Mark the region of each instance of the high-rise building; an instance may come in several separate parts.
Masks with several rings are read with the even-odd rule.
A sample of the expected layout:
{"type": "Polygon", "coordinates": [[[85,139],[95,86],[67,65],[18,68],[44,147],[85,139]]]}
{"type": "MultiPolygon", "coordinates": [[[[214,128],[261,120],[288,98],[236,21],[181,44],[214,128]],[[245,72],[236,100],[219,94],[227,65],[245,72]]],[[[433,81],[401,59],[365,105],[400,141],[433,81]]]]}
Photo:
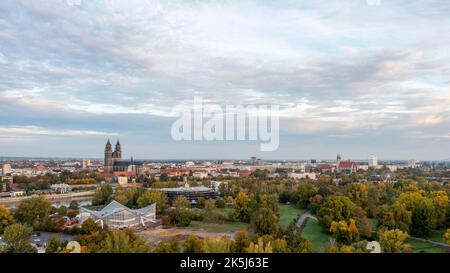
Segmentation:
{"type": "Polygon", "coordinates": [[[369,168],[370,167],[376,168],[378,165],[378,159],[376,155],[372,154],[369,159],[368,166],[369,164],[369,168]]]}

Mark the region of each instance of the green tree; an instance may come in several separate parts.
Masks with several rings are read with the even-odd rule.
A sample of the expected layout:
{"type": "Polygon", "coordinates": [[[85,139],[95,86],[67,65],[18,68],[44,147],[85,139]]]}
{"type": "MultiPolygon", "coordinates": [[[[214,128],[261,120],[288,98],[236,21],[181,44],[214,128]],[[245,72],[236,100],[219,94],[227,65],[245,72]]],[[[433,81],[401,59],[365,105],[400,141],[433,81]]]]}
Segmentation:
{"type": "Polygon", "coordinates": [[[33,253],[38,252],[30,243],[32,232],[32,228],[26,226],[18,223],[6,226],[3,236],[3,240],[5,244],[2,248],[2,251],[8,253],[33,253]]]}
{"type": "Polygon", "coordinates": [[[278,196],[275,194],[264,194],[260,196],[259,206],[262,208],[266,208],[271,210],[273,212],[278,216],[279,216],[279,203],[278,196]]]}
{"type": "Polygon", "coordinates": [[[64,242],[59,240],[59,238],[55,236],[52,236],[49,240],[45,252],[48,253],[58,253],[65,249],[67,243],[65,240],[64,242]]]}
{"type": "Polygon", "coordinates": [[[113,192],[113,188],[109,185],[103,185],[95,192],[92,201],[92,205],[96,206],[97,205],[103,205],[111,201],[112,199],[113,192]]]}
{"type": "Polygon", "coordinates": [[[252,219],[252,226],[254,230],[255,233],[259,235],[271,235],[275,236],[277,235],[279,231],[279,227],[277,223],[278,222],[278,218],[274,212],[268,208],[262,207],[257,210],[252,219]]]}
{"type": "Polygon", "coordinates": [[[52,210],[52,206],[50,202],[42,197],[34,197],[27,199],[23,200],[18,207],[14,215],[17,221],[28,225],[36,229],[42,229],[44,226],[52,210]]]}
{"type": "Polygon", "coordinates": [[[0,234],[4,234],[3,233],[6,227],[14,223],[14,220],[13,215],[9,209],[2,205],[0,205],[0,234]]]}
{"type": "Polygon", "coordinates": [[[317,194],[318,193],[318,189],[311,183],[307,182],[301,182],[298,186],[295,192],[295,194],[299,208],[308,208],[311,198],[317,194]]]}
{"type": "Polygon", "coordinates": [[[149,253],[150,249],[149,245],[139,236],[133,233],[133,231],[129,229],[125,230],[116,230],[108,232],[106,236],[100,243],[100,248],[98,252],[105,253],[149,253]]]}
{"type": "Polygon", "coordinates": [[[127,193],[125,189],[122,187],[118,187],[115,192],[114,197],[113,199],[123,205],[127,205],[129,200],[128,199],[127,193]]]}
{"type": "Polygon", "coordinates": [[[246,193],[241,191],[242,192],[239,192],[234,201],[234,217],[240,221],[245,222],[250,222],[252,211],[252,200],[246,193]]]}
{"type": "Polygon", "coordinates": [[[174,203],[175,207],[175,209],[173,209],[169,212],[169,216],[172,223],[178,226],[180,226],[184,227],[189,226],[190,223],[192,219],[192,214],[190,211],[189,207],[189,203],[186,198],[182,197],[177,197],[174,203]]]}
{"type": "Polygon", "coordinates": [[[354,217],[355,211],[355,206],[353,202],[347,197],[343,196],[328,196],[324,201],[317,213],[317,217],[320,223],[324,228],[329,229],[333,221],[339,221],[343,220],[348,221],[354,217]]]}
{"type": "Polygon", "coordinates": [[[159,191],[151,190],[147,190],[137,199],[137,203],[140,208],[156,203],[156,210],[157,214],[161,214],[162,213],[167,209],[168,205],[168,199],[166,193],[159,191]]]}
{"type": "Polygon", "coordinates": [[[219,221],[220,215],[220,214],[215,204],[215,200],[211,199],[210,200],[206,200],[205,203],[204,207],[205,207],[203,215],[203,221],[208,222],[213,222],[211,223],[217,222],[219,221]]]}
{"type": "Polygon", "coordinates": [[[389,253],[400,253],[407,252],[411,251],[409,245],[405,244],[404,241],[408,238],[408,234],[402,230],[396,229],[389,230],[385,229],[381,229],[378,233],[379,241],[383,251],[389,253]]]}
{"type": "Polygon", "coordinates": [[[304,238],[301,237],[299,233],[297,233],[289,242],[289,246],[291,250],[292,253],[310,253],[313,251],[313,247],[312,243],[308,240],[304,238]]]}
{"type": "Polygon", "coordinates": [[[178,253],[181,251],[180,246],[178,239],[174,238],[170,238],[172,239],[162,241],[157,245],[154,251],[156,253],[178,253]]]}

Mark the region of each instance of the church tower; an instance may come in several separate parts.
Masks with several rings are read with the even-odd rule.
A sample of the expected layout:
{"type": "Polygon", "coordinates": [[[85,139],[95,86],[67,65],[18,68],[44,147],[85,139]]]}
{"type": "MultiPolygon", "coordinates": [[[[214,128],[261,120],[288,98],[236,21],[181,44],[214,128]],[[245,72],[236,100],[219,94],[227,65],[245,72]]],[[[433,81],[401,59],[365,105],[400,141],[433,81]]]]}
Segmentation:
{"type": "Polygon", "coordinates": [[[118,139],[117,142],[115,146],[115,150],[113,154],[113,157],[115,161],[117,160],[121,160],[122,158],[122,154],[121,145],[118,139]]]}
{"type": "Polygon", "coordinates": [[[108,141],[106,145],[105,144],[104,159],[104,172],[107,173],[112,173],[113,171],[113,157],[112,146],[109,139],[108,140],[108,141]]]}

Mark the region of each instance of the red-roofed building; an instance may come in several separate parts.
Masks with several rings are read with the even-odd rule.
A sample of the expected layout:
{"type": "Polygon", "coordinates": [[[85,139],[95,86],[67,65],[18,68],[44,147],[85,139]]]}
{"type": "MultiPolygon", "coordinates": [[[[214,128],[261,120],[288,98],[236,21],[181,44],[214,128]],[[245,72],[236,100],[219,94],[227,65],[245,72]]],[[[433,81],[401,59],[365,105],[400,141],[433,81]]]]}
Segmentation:
{"type": "Polygon", "coordinates": [[[247,178],[251,176],[250,175],[252,174],[252,171],[250,170],[238,170],[239,177],[243,178],[247,178]]]}
{"type": "Polygon", "coordinates": [[[352,173],[357,171],[357,166],[355,162],[347,161],[339,161],[337,165],[337,171],[340,172],[348,172],[352,173]]]}
{"type": "Polygon", "coordinates": [[[318,164],[316,167],[319,171],[323,173],[324,172],[331,172],[333,168],[330,164],[318,164]]]}

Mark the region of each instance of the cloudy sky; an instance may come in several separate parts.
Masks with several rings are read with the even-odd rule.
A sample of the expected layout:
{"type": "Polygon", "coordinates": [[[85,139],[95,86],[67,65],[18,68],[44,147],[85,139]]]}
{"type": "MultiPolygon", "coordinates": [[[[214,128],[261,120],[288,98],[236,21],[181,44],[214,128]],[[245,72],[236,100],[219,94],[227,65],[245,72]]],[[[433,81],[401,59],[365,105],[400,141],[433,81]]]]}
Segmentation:
{"type": "Polygon", "coordinates": [[[332,159],[339,152],[344,158],[365,159],[374,152],[381,159],[448,159],[450,153],[450,2],[442,0],[353,0],[269,1],[225,0],[221,1],[93,0],[2,0],[0,4],[0,156],[41,156],[102,157],[105,140],[121,138],[125,157],[161,159],[178,158],[248,158],[253,155],[268,159],[332,159]],[[276,152],[259,152],[259,141],[200,142],[174,142],[170,134],[170,128],[175,119],[171,110],[175,105],[192,103],[194,96],[202,96],[205,100],[219,104],[276,104],[281,106],[280,145],[276,152]]]}

